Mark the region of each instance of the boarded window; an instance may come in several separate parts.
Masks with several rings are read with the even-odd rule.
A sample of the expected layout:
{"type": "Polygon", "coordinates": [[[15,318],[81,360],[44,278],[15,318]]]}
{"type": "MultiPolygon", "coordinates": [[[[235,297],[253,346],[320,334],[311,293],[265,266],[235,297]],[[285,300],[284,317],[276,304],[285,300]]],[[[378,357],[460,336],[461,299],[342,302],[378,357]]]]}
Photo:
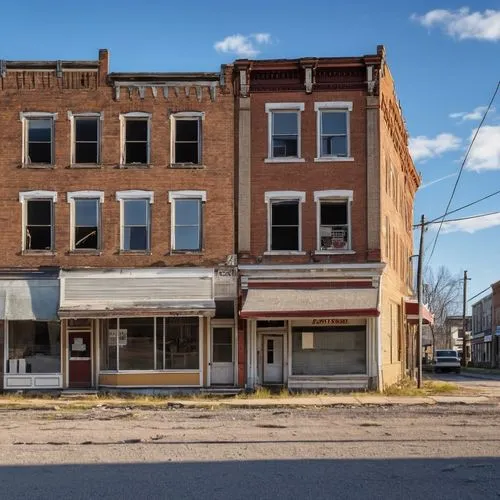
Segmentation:
{"type": "Polygon", "coordinates": [[[26,200],[26,229],[25,240],[26,250],[52,250],[53,240],[53,204],[51,200],[26,200]]]}
{"type": "Polygon", "coordinates": [[[299,250],[299,200],[287,200],[285,201],[271,201],[271,250],[280,250],[295,251],[299,250]]]}

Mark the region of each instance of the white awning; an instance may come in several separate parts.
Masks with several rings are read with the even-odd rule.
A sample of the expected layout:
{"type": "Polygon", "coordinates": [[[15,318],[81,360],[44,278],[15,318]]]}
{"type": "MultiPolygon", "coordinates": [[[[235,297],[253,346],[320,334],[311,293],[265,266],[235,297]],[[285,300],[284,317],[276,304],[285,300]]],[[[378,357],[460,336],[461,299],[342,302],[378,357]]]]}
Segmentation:
{"type": "Polygon", "coordinates": [[[59,316],[69,318],[90,317],[97,318],[148,315],[202,315],[211,316],[215,312],[214,289],[214,269],[178,269],[166,268],[164,269],[105,269],[62,271],[60,275],[61,283],[61,294],[59,316]]]}
{"type": "Polygon", "coordinates": [[[240,316],[244,318],[297,317],[332,317],[355,316],[361,317],[378,316],[379,312],[377,307],[378,295],[378,288],[361,288],[359,289],[250,289],[245,300],[240,316]]]}
{"type": "Polygon", "coordinates": [[[14,279],[10,280],[0,280],[0,319],[17,320],[56,321],[59,319],[57,314],[59,302],[59,281],[56,279],[14,279]]]}

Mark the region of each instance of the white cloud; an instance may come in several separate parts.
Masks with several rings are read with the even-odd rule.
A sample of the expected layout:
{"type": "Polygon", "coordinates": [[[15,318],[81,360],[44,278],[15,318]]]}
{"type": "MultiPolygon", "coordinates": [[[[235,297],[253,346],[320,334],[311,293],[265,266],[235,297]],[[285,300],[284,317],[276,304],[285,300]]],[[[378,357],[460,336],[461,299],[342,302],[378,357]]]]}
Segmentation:
{"type": "MultiPolygon", "coordinates": [[[[450,118],[457,119],[461,123],[467,121],[480,121],[483,117],[487,109],[487,106],[477,106],[473,111],[469,112],[456,112],[449,115],[450,118]]],[[[492,113],[496,110],[494,108],[490,108],[490,113],[492,113]]]]}
{"type": "MultiPolygon", "coordinates": [[[[490,170],[500,170],[500,125],[490,125],[488,126],[483,126],[480,130],[470,152],[466,168],[473,171],[490,170]]],[[[471,134],[470,141],[478,129],[474,129],[471,134]]]]}
{"type": "Polygon", "coordinates": [[[254,33],[256,34],[246,35],[238,34],[227,36],[222,40],[215,43],[214,47],[217,52],[227,53],[231,53],[243,58],[251,58],[255,57],[260,53],[259,46],[265,45],[271,43],[271,35],[268,33],[254,33]]]}
{"type": "MultiPolygon", "coordinates": [[[[443,223],[442,228],[442,233],[463,232],[471,234],[484,229],[500,226],[500,214],[492,214],[477,218],[443,223]]],[[[433,229],[437,229],[440,225],[438,224],[433,225],[433,229]]]]}
{"type": "Polygon", "coordinates": [[[410,150],[414,161],[416,162],[436,157],[446,152],[459,149],[461,142],[460,138],[448,133],[443,133],[438,135],[434,138],[430,138],[426,136],[419,136],[410,138],[409,143],[410,150]]]}
{"type": "Polygon", "coordinates": [[[457,10],[450,10],[440,9],[432,10],[421,16],[412,13],[411,19],[418,22],[424,27],[431,28],[435,26],[439,26],[450,36],[459,40],[472,39],[492,41],[496,41],[500,40],[500,10],[487,9],[483,12],[471,12],[468,6],[457,10]]]}

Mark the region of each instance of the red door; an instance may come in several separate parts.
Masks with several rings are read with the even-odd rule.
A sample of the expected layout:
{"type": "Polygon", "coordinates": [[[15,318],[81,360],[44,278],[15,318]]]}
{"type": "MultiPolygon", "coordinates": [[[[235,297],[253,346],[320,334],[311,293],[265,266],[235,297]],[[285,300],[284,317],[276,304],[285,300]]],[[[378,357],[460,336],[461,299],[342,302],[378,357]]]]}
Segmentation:
{"type": "Polygon", "coordinates": [[[69,388],[90,388],[92,384],[91,367],[92,363],[91,354],[91,332],[69,332],[68,335],[69,361],[69,388]]]}

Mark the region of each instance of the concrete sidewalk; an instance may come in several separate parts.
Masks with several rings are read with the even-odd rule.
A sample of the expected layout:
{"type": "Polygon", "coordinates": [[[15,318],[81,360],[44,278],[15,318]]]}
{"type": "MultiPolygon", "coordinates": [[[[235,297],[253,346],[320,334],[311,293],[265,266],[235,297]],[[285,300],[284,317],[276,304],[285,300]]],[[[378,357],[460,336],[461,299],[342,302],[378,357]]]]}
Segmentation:
{"type": "Polygon", "coordinates": [[[486,404],[495,405],[500,404],[496,399],[483,396],[444,395],[422,396],[349,395],[322,395],[320,396],[305,396],[266,398],[167,398],[162,399],[118,398],[67,398],[63,397],[54,399],[28,398],[0,398],[0,411],[5,411],[10,409],[27,410],[81,410],[104,407],[109,408],[145,409],[198,408],[289,408],[351,406],[388,406],[401,405],[405,406],[426,405],[445,405],[450,404],[469,405],[486,404]]]}

